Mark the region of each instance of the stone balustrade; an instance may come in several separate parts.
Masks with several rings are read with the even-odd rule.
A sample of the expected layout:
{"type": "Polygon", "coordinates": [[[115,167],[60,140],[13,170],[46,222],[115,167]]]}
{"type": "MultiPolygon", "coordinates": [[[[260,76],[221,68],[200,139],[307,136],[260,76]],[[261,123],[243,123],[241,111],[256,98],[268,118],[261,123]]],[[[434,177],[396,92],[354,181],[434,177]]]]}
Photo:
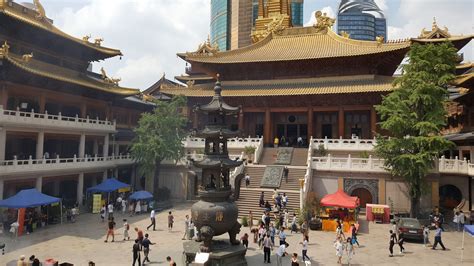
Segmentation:
{"type": "MultiPolygon", "coordinates": [[[[312,169],[315,169],[319,171],[354,172],[370,172],[381,173],[386,172],[384,165],[384,160],[370,156],[367,158],[353,158],[349,155],[348,157],[334,157],[329,154],[327,157],[312,157],[311,161],[312,169]]],[[[452,159],[446,159],[443,157],[439,159],[437,164],[439,173],[454,174],[474,176],[474,164],[466,160],[452,159]]]]}
{"type": "MultiPolygon", "coordinates": [[[[257,148],[260,144],[261,141],[263,144],[263,138],[254,138],[248,137],[246,138],[232,138],[228,139],[228,148],[231,149],[242,149],[246,147],[244,146],[253,146],[257,148]]],[[[205,144],[205,139],[201,138],[191,137],[187,137],[183,142],[184,147],[188,149],[200,149],[204,148],[205,144]]]]}
{"type": "Polygon", "coordinates": [[[372,151],[377,140],[373,139],[361,139],[357,138],[347,139],[339,138],[341,139],[331,139],[326,138],[322,139],[313,139],[310,141],[313,149],[318,149],[322,145],[326,150],[333,151],[372,151]]]}
{"type": "Polygon", "coordinates": [[[116,131],[116,125],[115,121],[102,120],[96,119],[74,117],[64,116],[60,113],[57,115],[48,114],[46,110],[45,113],[35,113],[34,110],[27,112],[16,110],[5,110],[0,104],[0,124],[3,125],[19,127],[25,127],[39,129],[50,129],[71,131],[72,130],[88,131],[104,133],[112,133],[116,131]]]}
{"type": "Polygon", "coordinates": [[[118,166],[133,164],[133,158],[128,154],[126,155],[120,155],[104,157],[100,157],[96,156],[92,157],[79,158],[75,157],[71,158],[58,158],[60,157],[49,159],[32,159],[32,157],[26,160],[18,160],[15,158],[12,160],[0,161],[0,176],[11,175],[38,174],[52,174],[58,172],[75,172],[79,171],[84,172],[89,170],[114,168],[118,166]]]}

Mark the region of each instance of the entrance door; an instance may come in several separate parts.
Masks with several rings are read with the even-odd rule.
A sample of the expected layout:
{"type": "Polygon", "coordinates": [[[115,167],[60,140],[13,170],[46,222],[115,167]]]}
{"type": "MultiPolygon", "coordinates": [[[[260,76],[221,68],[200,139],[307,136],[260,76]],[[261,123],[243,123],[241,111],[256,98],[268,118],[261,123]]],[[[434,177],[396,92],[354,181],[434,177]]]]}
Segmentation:
{"type": "Polygon", "coordinates": [[[332,139],[332,124],[323,124],[321,128],[322,132],[321,133],[322,138],[325,138],[326,137],[330,139],[331,137],[332,139]]]}
{"type": "Polygon", "coordinates": [[[290,147],[291,146],[296,144],[296,142],[298,135],[298,125],[292,124],[288,124],[287,127],[287,138],[289,142],[290,147]]]}
{"type": "Polygon", "coordinates": [[[361,208],[365,208],[367,203],[369,204],[373,203],[373,199],[371,194],[367,189],[363,188],[358,188],[352,191],[351,196],[355,196],[359,197],[360,205],[361,208]]]}

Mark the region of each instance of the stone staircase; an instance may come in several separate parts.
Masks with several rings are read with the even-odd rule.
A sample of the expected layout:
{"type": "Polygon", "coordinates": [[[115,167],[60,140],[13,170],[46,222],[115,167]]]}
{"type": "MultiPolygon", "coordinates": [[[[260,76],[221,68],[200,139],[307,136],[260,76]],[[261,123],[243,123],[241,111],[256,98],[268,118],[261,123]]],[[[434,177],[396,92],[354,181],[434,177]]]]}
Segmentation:
{"type": "MultiPolygon", "coordinates": [[[[257,166],[247,166],[244,171],[249,174],[251,178],[250,184],[246,189],[245,184],[245,180],[242,180],[239,200],[237,202],[239,209],[239,217],[248,216],[249,209],[256,215],[261,215],[263,208],[259,208],[259,199],[261,191],[264,191],[265,196],[265,200],[267,200],[273,205],[272,199],[273,191],[272,189],[260,188],[261,181],[265,170],[265,166],[257,166]]],[[[287,209],[291,212],[298,212],[299,206],[299,179],[303,178],[306,170],[303,168],[293,168],[292,166],[288,166],[289,171],[288,176],[288,182],[283,178],[279,189],[277,190],[281,193],[286,193],[288,197],[288,204],[287,209]]]]}
{"type": "MultiPolygon", "coordinates": [[[[306,166],[307,155],[308,149],[306,148],[294,148],[293,151],[292,160],[290,165],[293,166],[306,166]]],[[[262,156],[259,163],[261,165],[274,165],[276,160],[278,148],[264,148],[262,156]]]]}

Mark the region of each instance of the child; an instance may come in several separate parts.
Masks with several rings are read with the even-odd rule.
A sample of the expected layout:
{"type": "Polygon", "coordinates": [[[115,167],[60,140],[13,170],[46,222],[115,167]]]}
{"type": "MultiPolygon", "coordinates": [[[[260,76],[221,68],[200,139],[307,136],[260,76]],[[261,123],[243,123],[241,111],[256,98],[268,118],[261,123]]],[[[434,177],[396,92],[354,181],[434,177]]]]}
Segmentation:
{"type": "Polygon", "coordinates": [[[169,231],[171,231],[173,227],[174,220],[174,216],[173,216],[171,211],[169,211],[168,220],[168,227],[169,231]]]}
{"type": "Polygon", "coordinates": [[[123,232],[124,240],[123,238],[124,242],[126,240],[130,240],[129,233],[128,234],[130,226],[129,225],[127,221],[127,219],[123,219],[124,225],[123,223],[124,229],[124,234],[123,232]]]}
{"type": "Polygon", "coordinates": [[[245,233],[241,238],[242,243],[246,248],[247,250],[248,248],[248,237],[249,237],[247,233],[245,233]]]}
{"type": "Polygon", "coordinates": [[[351,263],[352,256],[355,255],[354,247],[353,245],[353,241],[351,237],[348,237],[347,239],[346,252],[347,250],[348,260],[348,265],[352,264],[351,263]]]}
{"type": "Polygon", "coordinates": [[[428,244],[429,242],[429,227],[427,226],[423,226],[423,229],[424,243],[425,248],[428,244]]]}
{"type": "Polygon", "coordinates": [[[342,259],[344,247],[342,242],[342,238],[340,237],[339,236],[334,244],[334,246],[336,250],[336,255],[338,258],[337,264],[342,264],[342,259]]]}

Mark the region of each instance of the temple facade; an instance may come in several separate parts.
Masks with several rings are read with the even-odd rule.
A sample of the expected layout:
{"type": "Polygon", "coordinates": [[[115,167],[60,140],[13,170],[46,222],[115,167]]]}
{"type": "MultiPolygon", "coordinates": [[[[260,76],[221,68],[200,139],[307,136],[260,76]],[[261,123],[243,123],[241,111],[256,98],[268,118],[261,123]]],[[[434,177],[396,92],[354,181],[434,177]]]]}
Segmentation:
{"type": "Polygon", "coordinates": [[[58,29],[46,15],[44,9],[39,1],[34,1],[35,5],[19,4],[10,0],[0,0],[0,7],[0,98],[0,199],[9,197],[24,188],[36,187],[40,191],[63,198],[66,204],[83,203],[84,195],[87,188],[96,184],[106,178],[114,176],[128,183],[135,182],[135,166],[128,153],[128,146],[133,136],[132,130],[141,114],[153,107],[138,96],[140,90],[121,87],[119,83],[120,79],[109,76],[103,68],[100,73],[91,72],[93,62],[123,55],[119,50],[108,48],[102,45],[103,39],[87,36],[76,38],[58,29]]]}
{"type": "MultiPolygon", "coordinates": [[[[280,146],[305,147],[305,152],[294,151],[290,172],[291,177],[302,180],[299,186],[290,187],[284,183],[280,188],[291,192],[290,197],[302,204],[308,193],[314,193],[318,198],[342,188],[349,194],[360,196],[363,205],[370,203],[389,204],[396,211],[409,211],[410,202],[404,181],[400,178],[391,176],[383,167],[383,161],[373,154],[376,132],[381,132],[377,125],[378,119],[374,106],[381,103],[381,98],[395,89],[393,83],[397,70],[413,43],[435,43],[449,41],[459,50],[472,40],[473,35],[452,36],[446,28],[440,28],[434,21],[430,30],[423,30],[419,37],[405,40],[387,41],[379,37],[374,41],[353,40],[348,34],[337,35],[332,29],[335,20],[320,12],[316,12],[316,24],[309,27],[293,28],[288,23],[283,9],[278,10],[275,4],[275,10],[267,12],[272,21],[263,25],[253,45],[232,51],[219,52],[208,42],[201,45],[197,51],[177,54],[189,64],[184,75],[176,77],[188,86],[162,86],[159,93],[167,96],[184,95],[188,98],[189,107],[205,103],[213,94],[213,85],[216,75],[220,75],[223,95],[232,106],[241,106],[241,114],[227,121],[230,129],[242,129],[242,137],[263,137],[264,148],[257,166],[247,165],[243,171],[258,177],[262,175],[261,166],[274,164],[279,152],[272,150],[276,139],[280,146]],[[300,166],[306,166],[306,171],[298,172],[300,166]]],[[[474,165],[467,160],[473,158],[472,141],[464,134],[458,147],[441,158],[435,171],[427,177],[429,192],[422,200],[422,207],[429,208],[440,206],[447,209],[457,207],[470,211],[473,185],[470,177],[474,174],[474,165]]],[[[472,98],[462,87],[472,87],[471,68],[462,63],[458,68],[462,73],[453,83],[453,90],[458,92],[460,105],[470,105],[472,98]]],[[[464,130],[472,132],[472,109],[465,108],[455,119],[461,119],[464,130]]],[[[255,193],[243,189],[241,193],[248,202],[239,205],[239,211],[252,202],[255,193]]],[[[202,119],[190,111],[191,128],[199,129],[203,124],[202,119]]],[[[455,125],[453,121],[450,125],[451,130],[455,125]]],[[[266,190],[257,186],[262,191],[266,190]]]]}

